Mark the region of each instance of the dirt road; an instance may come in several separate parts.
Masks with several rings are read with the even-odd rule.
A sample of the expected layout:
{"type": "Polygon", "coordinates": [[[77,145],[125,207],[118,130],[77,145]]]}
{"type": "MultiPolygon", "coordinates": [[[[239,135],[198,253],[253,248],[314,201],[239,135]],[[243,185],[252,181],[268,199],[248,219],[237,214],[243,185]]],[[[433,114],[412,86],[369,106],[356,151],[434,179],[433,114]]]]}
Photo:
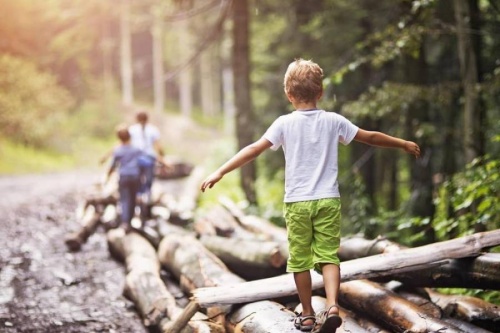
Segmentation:
{"type": "Polygon", "coordinates": [[[80,252],[70,253],[63,242],[66,234],[77,229],[76,207],[99,179],[100,175],[92,172],[77,171],[67,173],[12,177],[0,177],[0,332],[10,333],[39,332],[69,333],[92,332],[140,333],[147,332],[134,309],[133,304],[122,296],[124,281],[124,272],[122,264],[115,261],[109,255],[103,229],[89,239],[80,252]]]}

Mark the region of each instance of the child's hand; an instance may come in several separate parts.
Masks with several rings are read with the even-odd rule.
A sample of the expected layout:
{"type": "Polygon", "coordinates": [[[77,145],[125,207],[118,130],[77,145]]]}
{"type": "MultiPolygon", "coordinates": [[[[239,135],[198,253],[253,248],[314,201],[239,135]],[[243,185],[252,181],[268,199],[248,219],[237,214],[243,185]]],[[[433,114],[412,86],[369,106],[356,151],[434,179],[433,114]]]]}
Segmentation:
{"type": "Polygon", "coordinates": [[[411,141],[405,141],[404,146],[404,148],[405,152],[406,152],[413,155],[417,158],[420,157],[420,150],[419,146],[415,143],[411,141]]]}
{"type": "Polygon", "coordinates": [[[201,191],[204,192],[207,187],[210,188],[212,188],[216,183],[221,180],[223,176],[222,174],[218,172],[215,172],[209,176],[202,182],[201,187],[201,191]]]}
{"type": "Polygon", "coordinates": [[[159,164],[163,166],[166,170],[167,171],[174,171],[175,169],[174,165],[169,162],[164,158],[159,158],[161,159],[158,159],[159,164]]]}

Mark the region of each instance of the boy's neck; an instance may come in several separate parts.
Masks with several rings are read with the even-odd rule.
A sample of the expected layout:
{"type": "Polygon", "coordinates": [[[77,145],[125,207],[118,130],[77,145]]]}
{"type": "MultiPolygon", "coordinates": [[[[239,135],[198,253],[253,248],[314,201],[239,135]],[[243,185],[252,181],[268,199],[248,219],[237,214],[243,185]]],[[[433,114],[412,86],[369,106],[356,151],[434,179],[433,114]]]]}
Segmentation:
{"type": "Polygon", "coordinates": [[[308,111],[317,110],[317,108],[316,103],[312,103],[310,102],[308,103],[294,103],[294,108],[298,111],[308,111]]]}

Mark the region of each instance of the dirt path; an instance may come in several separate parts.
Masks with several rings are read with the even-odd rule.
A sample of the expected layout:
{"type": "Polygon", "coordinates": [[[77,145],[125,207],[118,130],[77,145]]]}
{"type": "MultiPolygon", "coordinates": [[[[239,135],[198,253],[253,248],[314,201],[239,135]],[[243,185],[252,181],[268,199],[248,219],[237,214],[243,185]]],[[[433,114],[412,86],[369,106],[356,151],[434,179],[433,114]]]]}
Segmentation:
{"type": "MultiPolygon", "coordinates": [[[[11,333],[37,332],[64,333],[102,332],[117,333],[147,333],[132,303],[123,297],[124,275],[123,265],[112,259],[108,252],[104,231],[99,229],[95,235],[91,236],[80,252],[70,253],[64,243],[65,236],[70,232],[77,230],[76,209],[102,176],[102,171],[74,171],[63,173],[17,176],[0,176],[0,287],[0,332],[11,333]]],[[[173,115],[165,115],[165,117],[153,117],[153,122],[160,128],[164,145],[168,155],[198,165],[210,154],[210,143],[221,137],[216,131],[198,126],[188,119],[173,115]]],[[[165,186],[175,192],[179,192],[179,183],[172,182],[165,186]]]]}
{"type": "Polygon", "coordinates": [[[123,265],[109,257],[104,232],[100,229],[84,246],[81,252],[70,253],[63,242],[66,234],[76,229],[77,225],[75,210],[78,204],[92,188],[92,184],[99,180],[100,175],[81,171],[69,173],[0,178],[0,227],[2,231],[0,237],[0,331],[5,333],[36,332],[111,332],[146,332],[132,304],[122,296],[124,281],[123,265]]]}

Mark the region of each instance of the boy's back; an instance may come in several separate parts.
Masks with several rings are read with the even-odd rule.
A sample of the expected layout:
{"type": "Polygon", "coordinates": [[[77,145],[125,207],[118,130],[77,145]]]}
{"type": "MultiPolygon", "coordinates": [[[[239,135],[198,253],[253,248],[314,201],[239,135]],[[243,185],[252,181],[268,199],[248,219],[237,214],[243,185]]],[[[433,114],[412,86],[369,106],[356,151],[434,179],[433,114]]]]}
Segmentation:
{"type": "Polygon", "coordinates": [[[340,196],[337,179],[338,175],[338,143],[346,144],[350,143],[358,131],[358,127],[339,114],[317,110],[294,111],[290,114],[279,117],[270,127],[263,137],[273,143],[272,149],[276,150],[283,145],[286,163],[285,172],[285,202],[292,202],[336,197],[340,196]]]}
{"type": "Polygon", "coordinates": [[[117,147],[116,147],[113,153],[113,163],[119,167],[119,176],[135,176],[139,177],[140,173],[139,158],[144,153],[139,149],[134,147],[129,144],[123,144],[117,147]]]}

